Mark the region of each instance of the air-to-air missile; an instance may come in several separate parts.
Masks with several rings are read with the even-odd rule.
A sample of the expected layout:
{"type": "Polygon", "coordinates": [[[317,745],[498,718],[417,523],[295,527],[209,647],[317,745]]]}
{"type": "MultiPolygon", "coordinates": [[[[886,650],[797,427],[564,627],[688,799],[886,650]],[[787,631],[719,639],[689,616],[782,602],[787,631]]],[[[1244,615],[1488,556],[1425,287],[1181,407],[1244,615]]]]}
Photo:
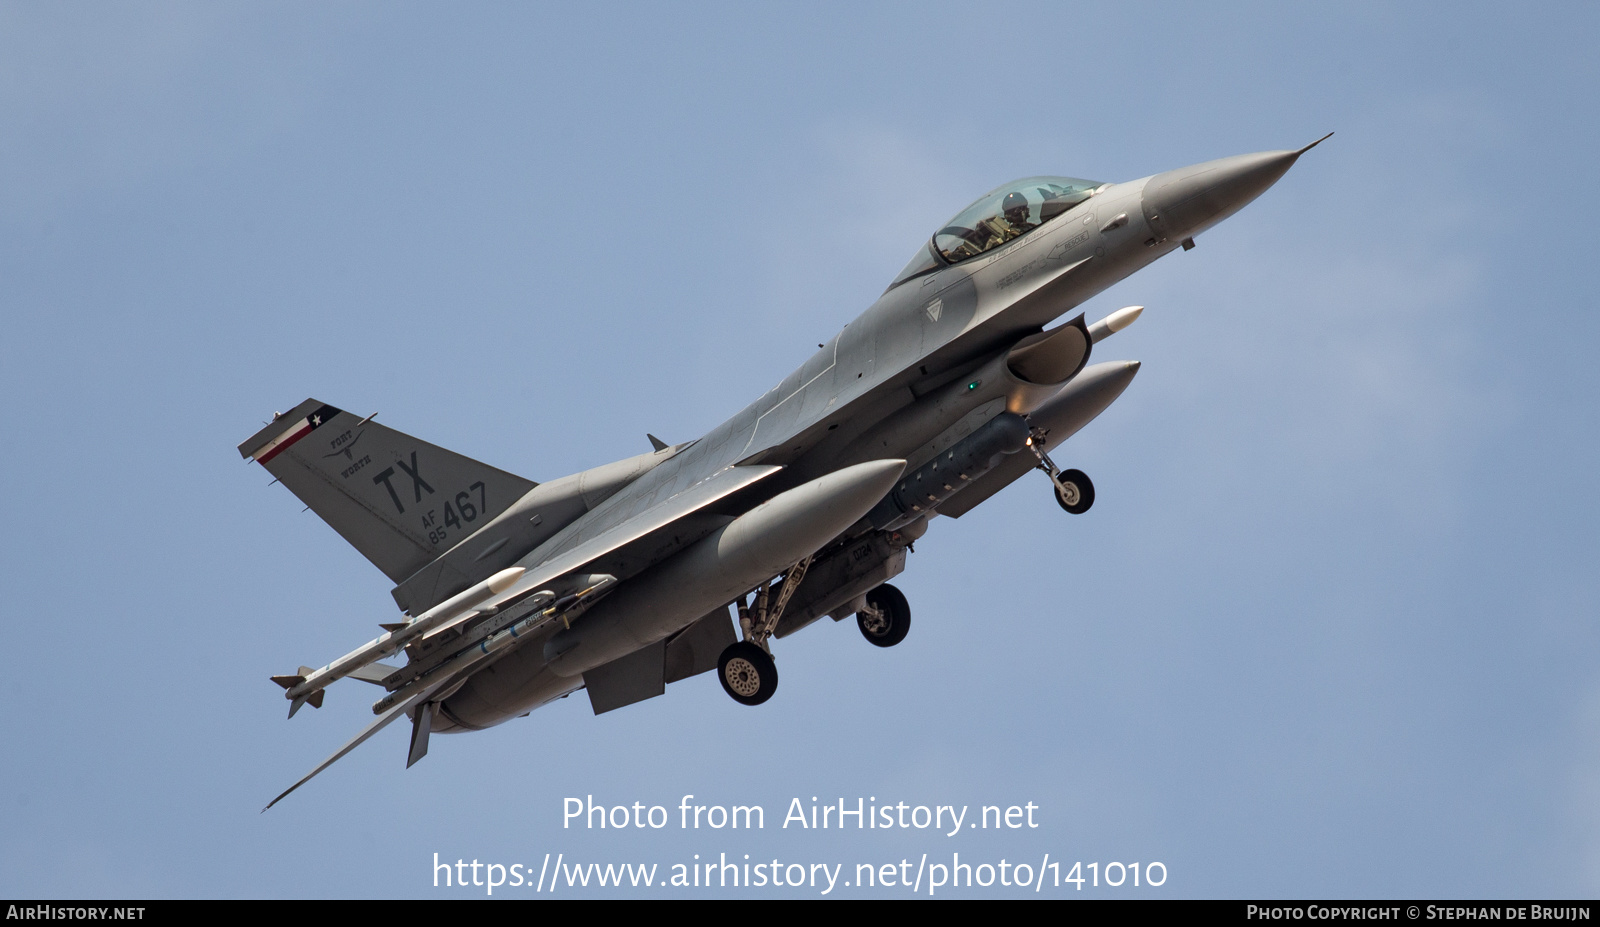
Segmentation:
{"type": "Polygon", "coordinates": [[[312,701],[315,707],[320,707],[320,694],[329,684],[402,649],[406,644],[454,621],[463,621],[477,614],[472,607],[509,588],[526,572],[524,568],[514,567],[499,572],[407,622],[400,623],[386,633],[321,668],[295,675],[275,676],[271,680],[286,688],[285,697],[292,701],[290,717],[307,701],[312,701]]]}

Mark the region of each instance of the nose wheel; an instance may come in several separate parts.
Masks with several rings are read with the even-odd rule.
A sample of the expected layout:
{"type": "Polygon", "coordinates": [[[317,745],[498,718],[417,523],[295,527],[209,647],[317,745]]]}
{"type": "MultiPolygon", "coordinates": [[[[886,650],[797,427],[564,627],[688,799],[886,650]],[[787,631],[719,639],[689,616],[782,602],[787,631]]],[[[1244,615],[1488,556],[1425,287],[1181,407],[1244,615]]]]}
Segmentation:
{"type": "Polygon", "coordinates": [[[1056,499],[1061,508],[1070,514],[1084,514],[1093,504],[1095,496],[1093,484],[1081,470],[1069,469],[1053,476],[1056,499]]]}
{"type": "Polygon", "coordinates": [[[1045,442],[1044,433],[1039,429],[1033,428],[1026,445],[1038,461],[1037,468],[1047,474],[1053,483],[1056,499],[1061,508],[1071,514],[1083,514],[1092,507],[1095,497],[1094,487],[1088,476],[1078,469],[1061,470],[1044,450],[1045,442]]]}

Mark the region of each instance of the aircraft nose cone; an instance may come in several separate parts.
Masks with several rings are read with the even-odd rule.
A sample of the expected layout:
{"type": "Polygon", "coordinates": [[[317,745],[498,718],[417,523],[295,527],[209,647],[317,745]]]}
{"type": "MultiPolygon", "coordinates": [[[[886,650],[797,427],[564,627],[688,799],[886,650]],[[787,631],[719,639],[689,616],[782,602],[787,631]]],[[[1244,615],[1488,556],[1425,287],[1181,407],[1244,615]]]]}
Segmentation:
{"type": "Polygon", "coordinates": [[[1142,202],[1145,218],[1158,240],[1180,240],[1188,238],[1230,216],[1274,184],[1295,162],[1305,149],[1298,151],[1272,151],[1241,155],[1193,165],[1156,175],[1145,185],[1142,202]]]}

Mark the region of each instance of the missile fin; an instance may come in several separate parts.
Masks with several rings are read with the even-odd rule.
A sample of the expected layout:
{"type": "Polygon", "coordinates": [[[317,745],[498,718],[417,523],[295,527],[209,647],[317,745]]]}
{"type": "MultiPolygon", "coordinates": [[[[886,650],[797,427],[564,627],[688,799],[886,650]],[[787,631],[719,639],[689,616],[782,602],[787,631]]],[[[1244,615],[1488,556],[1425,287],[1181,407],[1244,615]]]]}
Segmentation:
{"type": "Polygon", "coordinates": [[[293,700],[288,714],[288,718],[292,719],[298,711],[307,701],[307,696],[301,696],[293,700]]]}
{"type": "Polygon", "coordinates": [[[322,706],[326,689],[319,689],[306,696],[306,700],[311,704],[313,708],[318,709],[322,706]]]}
{"type": "Polygon", "coordinates": [[[379,662],[374,662],[352,671],[348,677],[372,684],[382,685],[384,680],[402,668],[379,662]]]}
{"type": "Polygon", "coordinates": [[[282,675],[270,677],[271,681],[279,685],[287,690],[305,681],[305,675],[282,675]]]}

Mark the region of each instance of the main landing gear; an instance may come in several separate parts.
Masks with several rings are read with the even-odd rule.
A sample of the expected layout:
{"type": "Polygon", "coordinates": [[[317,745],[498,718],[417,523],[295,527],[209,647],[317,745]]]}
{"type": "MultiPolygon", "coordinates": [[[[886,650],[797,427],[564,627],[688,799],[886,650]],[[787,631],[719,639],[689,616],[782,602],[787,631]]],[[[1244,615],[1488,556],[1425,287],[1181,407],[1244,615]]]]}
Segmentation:
{"type": "Polygon", "coordinates": [[[1095,497],[1093,484],[1085,473],[1076,469],[1060,470],[1043,449],[1045,443],[1043,433],[1035,427],[1027,441],[1027,446],[1037,459],[1037,468],[1045,472],[1052,481],[1057,502],[1063,510],[1071,514],[1083,514],[1092,507],[1095,497]]]}
{"type": "Polygon", "coordinates": [[[891,647],[901,642],[907,635],[911,619],[909,605],[903,593],[892,585],[884,583],[864,595],[865,605],[855,613],[859,629],[868,642],[879,647],[891,647]]]}
{"type": "MultiPolygon", "coordinates": [[[[769,642],[786,605],[810,566],[810,557],[794,565],[778,582],[761,585],[753,604],[743,597],[736,603],[743,640],[728,646],[719,657],[718,680],[729,696],[743,705],[759,705],[770,699],[776,690],[778,677],[769,642]]],[[[883,583],[855,600],[857,624],[864,638],[876,647],[893,647],[906,638],[911,622],[911,613],[906,597],[896,586],[883,583]]]]}
{"type": "Polygon", "coordinates": [[[812,558],[808,556],[792,566],[776,584],[761,583],[753,608],[743,596],[737,602],[740,628],[743,639],[727,647],[719,657],[718,678],[728,695],[743,705],[759,705],[770,699],[776,690],[778,679],[777,672],[768,643],[787,604],[809,568],[812,558]],[[776,601],[768,605],[776,588],[776,601]]]}
{"type": "Polygon", "coordinates": [[[718,671],[720,680],[726,692],[735,700],[746,705],[759,705],[770,699],[777,686],[777,671],[771,656],[760,647],[748,641],[741,641],[726,647],[719,660],[718,671]]]}

